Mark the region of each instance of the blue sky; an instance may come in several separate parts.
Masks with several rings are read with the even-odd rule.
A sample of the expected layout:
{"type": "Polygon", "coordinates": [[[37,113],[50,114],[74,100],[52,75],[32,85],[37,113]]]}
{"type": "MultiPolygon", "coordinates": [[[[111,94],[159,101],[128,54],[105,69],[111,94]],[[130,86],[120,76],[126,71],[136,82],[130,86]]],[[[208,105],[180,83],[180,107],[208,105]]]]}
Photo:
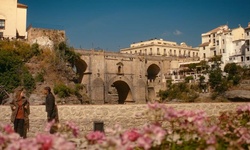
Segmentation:
{"type": "Polygon", "coordinates": [[[119,49],[129,47],[131,43],[143,41],[155,38],[162,39],[179,43],[184,42],[188,45],[195,47],[201,44],[201,34],[209,31],[221,25],[228,24],[231,29],[240,25],[245,28],[250,20],[250,0],[19,0],[19,2],[28,5],[27,26],[31,24],[35,27],[61,29],[66,30],[67,41],[69,45],[75,48],[82,48],[86,49],[99,48],[109,51],[119,51],[119,49]]]}

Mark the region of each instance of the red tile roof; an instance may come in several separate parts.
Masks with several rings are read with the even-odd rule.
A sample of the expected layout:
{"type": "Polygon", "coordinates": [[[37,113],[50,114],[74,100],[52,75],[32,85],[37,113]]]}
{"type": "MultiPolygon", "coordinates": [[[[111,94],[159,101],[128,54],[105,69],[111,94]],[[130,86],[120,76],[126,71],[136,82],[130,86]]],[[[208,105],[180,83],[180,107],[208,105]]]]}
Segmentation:
{"type": "Polygon", "coordinates": [[[199,47],[202,47],[207,46],[211,43],[210,42],[206,42],[199,45],[199,47]]]}
{"type": "MultiPolygon", "coordinates": [[[[216,28],[211,30],[212,31],[206,32],[209,33],[215,33],[222,29],[224,28],[222,27],[228,26],[226,25],[222,25],[216,28]]],[[[225,30],[223,30],[223,31],[224,31],[225,30]]]]}
{"type": "Polygon", "coordinates": [[[19,3],[17,3],[17,7],[20,8],[27,8],[29,6],[19,3]]]}

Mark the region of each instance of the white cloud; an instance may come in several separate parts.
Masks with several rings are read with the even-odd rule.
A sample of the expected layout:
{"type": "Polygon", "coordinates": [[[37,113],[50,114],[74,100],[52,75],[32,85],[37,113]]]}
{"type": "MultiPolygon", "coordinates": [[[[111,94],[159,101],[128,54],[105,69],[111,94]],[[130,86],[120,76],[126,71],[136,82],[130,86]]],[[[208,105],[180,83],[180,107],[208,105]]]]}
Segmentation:
{"type": "Polygon", "coordinates": [[[182,32],[176,29],[173,33],[173,34],[178,36],[179,35],[184,34],[182,32]]]}

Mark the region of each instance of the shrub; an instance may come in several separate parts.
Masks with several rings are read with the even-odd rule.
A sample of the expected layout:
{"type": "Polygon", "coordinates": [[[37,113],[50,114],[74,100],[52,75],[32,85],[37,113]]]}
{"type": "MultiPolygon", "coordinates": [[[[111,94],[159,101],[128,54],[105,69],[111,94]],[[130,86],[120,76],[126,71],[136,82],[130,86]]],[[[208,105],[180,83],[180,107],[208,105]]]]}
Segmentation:
{"type": "Polygon", "coordinates": [[[58,83],[60,84],[55,84],[54,89],[53,88],[54,93],[60,97],[61,98],[69,97],[70,95],[74,93],[74,90],[73,90],[69,87],[62,83],[58,83]]]}
{"type": "Polygon", "coordinates": [[[44,72],[42,71],[40,72],[38,72],[35,77],[35,81],[38,82],[44,82],[44,72]]]}
{"type": "Polygon", "coordinates": [[[23,85],[25,89],[26,89],[28,93],[32,93],[30,92],[33,91],[35,87],[35,80],[29,72],[28,71],[24,73],[22,79],[23,77],[23,85]]]}
{"type": "Polygon", "coordinates": [[[185,77],[185,82],[188,83],[190,82],[188,81],[194,80],[193,76],[189,76],[185,77]]]}

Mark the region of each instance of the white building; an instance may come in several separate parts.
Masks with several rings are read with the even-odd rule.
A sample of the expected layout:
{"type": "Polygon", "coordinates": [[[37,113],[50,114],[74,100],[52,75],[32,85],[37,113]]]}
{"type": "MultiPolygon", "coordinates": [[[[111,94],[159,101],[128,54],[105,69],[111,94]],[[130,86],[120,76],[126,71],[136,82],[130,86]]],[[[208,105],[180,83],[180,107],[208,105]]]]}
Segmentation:
{"type": "Polygon", "coordinates": [[[244,61],[244,65],[248,66],[249,68],[250,62],[250,23],[249,21],[248,26],[249,27],[245,28],[245,48],[243,52],[244,52],[244,58],[243,56],[244,61]]]}
{"type": "Polygon", "coordinates": [[[232,63],[232,62],[240,64],[244,61],[243,58],[243,52],[245,40],[245,29],[240,26],[237,28],[233,29],[229,29],[228,25],[222,25],[208,32],[201,35],[202,40],[202,44],[199,47],[199,55],[201,59],[201,60],[205,60],[207,61],[215,56],[221,56],[221,69],[223,70],[225,65],[228,63],[232,63]]]}
{"type": "Polygon", "coordinates": [[[136,43],[131,44],[129,48],[125,48],[120,50],[121,53],[125,53],[143,55],[162,56],[170,57],[174,56],[179,57],[198,57],[199,51],[199,49],[197,48],[192,48],[191,46],[187,46],[184,42],[179,45],[175,42],[167,41],[162,40],[164,39],[150,39],[152,40],[144,41],[143,41],[136,43]]]}
{"type": "Polygon", "coordinates": [[[18,2],[17,0],[0,0],[0,38],[25,38],[26,36],[26,26],[27,6],[19,3],[18,2]]]}

